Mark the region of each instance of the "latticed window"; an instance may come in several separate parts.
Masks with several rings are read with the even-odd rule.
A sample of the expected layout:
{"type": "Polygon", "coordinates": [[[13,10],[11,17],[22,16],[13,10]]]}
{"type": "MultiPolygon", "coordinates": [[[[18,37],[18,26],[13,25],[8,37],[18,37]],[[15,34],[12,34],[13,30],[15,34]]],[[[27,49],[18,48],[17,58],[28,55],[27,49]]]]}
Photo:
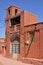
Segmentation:
{"type": "Polygon", "coordinates": [[[12,44],[12,53],[16,53],[19,54],[20,52],[20,45],[18,41],[14,41],[12,44]]]}
{"type": "Polygon", "coordinates": [[[20,45],[18,44],[12,44],[12,53],[16,53],[19,54],[20,52],[20,45]]]}

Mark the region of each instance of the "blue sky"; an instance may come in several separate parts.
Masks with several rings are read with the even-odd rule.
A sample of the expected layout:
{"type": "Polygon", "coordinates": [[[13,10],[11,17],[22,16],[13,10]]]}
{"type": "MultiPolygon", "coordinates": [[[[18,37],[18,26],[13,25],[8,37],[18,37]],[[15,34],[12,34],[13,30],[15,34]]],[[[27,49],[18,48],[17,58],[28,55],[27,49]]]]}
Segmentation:
{"type": "Polygon", "coordinates": [[[38,22],[43,22],[43,0],[0,0],[0,37],[5,37],[5,23],[6,13],[6,9],[11,5],[15,5],[20,7],[22,11],[23,10],[28,10],[28,11],[33,13],[37,15],[38,17],[38,22]]]}

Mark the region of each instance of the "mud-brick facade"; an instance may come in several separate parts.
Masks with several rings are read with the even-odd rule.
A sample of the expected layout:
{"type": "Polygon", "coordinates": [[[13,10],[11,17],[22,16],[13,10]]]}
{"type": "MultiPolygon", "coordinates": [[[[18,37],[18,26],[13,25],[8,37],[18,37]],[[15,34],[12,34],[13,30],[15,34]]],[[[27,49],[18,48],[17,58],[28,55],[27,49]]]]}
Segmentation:
{"type": "Polygon", "coordinates": [[[41,58],[42,60],[43,56],[43,23],[41,22],[42,23],[38,23],[37,16],[34,14],[30,12],[23,10],[25,11],[21,11],[19,7],[15,6],[12,5],[12,7],[11,5],[8,9],[7,7],[6,16],[6,43],[5,44],[6,48],[6,52],[5,56],[8,56],[6,57],[11,56],[12,56],[12,57],[17,59],[18,58],[19,59],[24,57],[25,58],[39,58],[37,59],[41,58]]]}
{"type": "Polygon", "coordinates": [[[5,55],[5,38],[0,38],[0,54],[5,55]]]}

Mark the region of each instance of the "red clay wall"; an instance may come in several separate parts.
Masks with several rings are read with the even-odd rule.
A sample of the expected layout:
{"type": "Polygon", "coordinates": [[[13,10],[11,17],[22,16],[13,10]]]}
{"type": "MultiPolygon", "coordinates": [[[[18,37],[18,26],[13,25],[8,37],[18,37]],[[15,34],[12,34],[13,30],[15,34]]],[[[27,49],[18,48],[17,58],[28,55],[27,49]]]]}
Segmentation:
{"type": "Polygon", "coordinates": [[[41,30],[40,31],[40,58],[43,58],[43,29],[41,30]]]}
{"type": "Polygon", "coordinates": [[[21,27],[20,28],[20,56],[22,57],[23,55],[23,58],[25,54],[24,53],[24,49],[25,51],[24,46],[24,12],[22,12],[20,18],[21,16],[20,23],[21,27]]]}
{"type": "MultiPolygon", "coordinates": [[[[28,34],[27,37],[25,37],[26,33],[24,33],[24,26],[26,26],[26,25],[34,24],[34,23],[37,23],[37,17],[34,14],[25,11],[21,12],[21,16],[20,15],[21,19],[20,19],[20,25],[22,26],[20,27],[20,54],[21,56],[25,56],[26,53],[25,52],[28,50],[27,48],[28,48],[29,46],[27,47],[27,46],[25,46],[25,38],[27,38],[28,39],[28,34]],[[25,48],[26,48],[26,49],[25,48]],[[26,49],[27,49],[27,50],[26,49]]],[[[31,50],[29,50],[28,54],[29,53],[29,56],[28,57],[30,56],[31,57],[31,50]]],[[[34,44],[33,43],[31,49],[34,49],[33,47],[34,47],[34,44]]],[[[34,53],[33,54],[32,56],[34,56],[34,53]]],[[[25,31],[26,31],[26,28],[25,31]]],[[[36,48],[35,48],[36,51],[36,48]]],[[[36,44],[36,45],[38,45],[36,44]]],[[[34,52],[34,50],[33,51],[34,52]]],[[[38,42],[37,42],[38,43],[38,42]]],[[[35,52],[36,53],[36,52],[35,52]]]]}
{"type": "Polygon", "coordinates": [[[39,58],[39,33],[40,32],[36,31],[34,37],[34,43],[31,44],[28,55],[27,57],[34,58],[39,58]]]}
{"type": "Polygon", "coordinates": [[[24,11],[24,26],[33,24],[37,23],[38,19],[37,21],[37,16],[34,14],[30,12],[26,11],[24,11]]]}
{"type": "MultiPolygon", "coordinates": [[[[28,57],[28,58],[43,58],[43,24],[40,23],[40,24],[38,24],[36,26],[35,34],[34,34],[34,41],[32,42],[31,46],[28,44],[28,45],[25,45],[26,53],[25,53],[25,57],[28,57]],[[29,46],[30,46],[30,47],[29,46]]],[[[31,28],[31,26],[30,26],[30,30],[29,30],[29,27],[25,28],[26,31],[27,31],[26,34],[29,34],[29,31],[32,31],[32,30],[34,31],[33,28],[31,28]],[[32,30],[31,29],[32,29],[32,30]]],[[[28,38],[29,35],[27,35],[27,39],[30,39],[28,38]]],[[[35,27],[33,26],[33,27],[35,27]]]]}

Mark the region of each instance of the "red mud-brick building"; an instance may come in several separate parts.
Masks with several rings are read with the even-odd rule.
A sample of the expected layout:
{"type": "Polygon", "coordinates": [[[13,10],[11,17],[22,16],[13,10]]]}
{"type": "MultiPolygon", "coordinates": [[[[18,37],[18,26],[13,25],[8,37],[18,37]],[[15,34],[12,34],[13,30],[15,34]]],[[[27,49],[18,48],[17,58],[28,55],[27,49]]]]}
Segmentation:
{"type": "Polygon", "coordinates": [[[5,56],[9,57],[10,56],[14,57],[12,58],[20,59],[24,57],[25,58],[32,58],[43,59],[43,22],[39,23],[38,24],[37,16],[34,14],[30,12],[23,10],[25,11],[20,11],[20,8],[17,6],[12,5],[12,7],[11,5],[8,9],[7,7],[6,16],[6,41],[5,45],[6,47],[6,51],[5,49],[6,53],[5,56]]]}
{"type": "Polygon", "coordinates": [[[0,54],[5,55],[5,38],[0,38],[0,54]]]}

